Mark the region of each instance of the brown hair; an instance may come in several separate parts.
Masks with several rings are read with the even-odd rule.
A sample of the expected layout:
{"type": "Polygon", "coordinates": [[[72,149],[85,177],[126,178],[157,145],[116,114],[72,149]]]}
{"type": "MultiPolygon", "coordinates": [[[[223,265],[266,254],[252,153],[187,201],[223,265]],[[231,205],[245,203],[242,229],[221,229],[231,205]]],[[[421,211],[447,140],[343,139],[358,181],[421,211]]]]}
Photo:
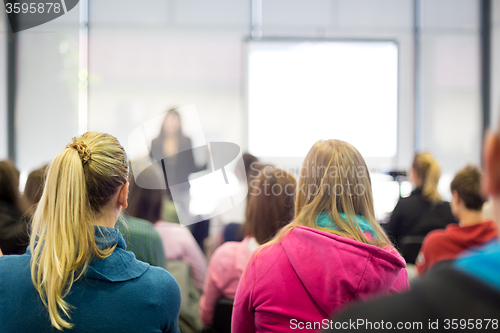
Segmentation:
{"type": "Polygon", "coordinates": [[[20,173],[13,162],[9,160],[0,161],[0,199],[11,205],[15,206],[21,213],[24,213],[28,207],[24,199],[20,196],[19,189],[19,179],[20,173]]]}
{"type": "Polygon", "coordinates": [[[357,149],[347,142],[337,140],[317,141],[305,158],[302,166],[298,184],[295,214],[295,220],[281,230],[269,244],[276,243],[293,228],[300,225],[317,229],[365,243],[374,245],[383,248],[391,244],[385,233],[376,220],[374,212],[371,181],[365,161],[357,149]],[[321,213],[326,213],[331,221],[338,226],[339,230],[335,230],[328,228],[322,228],[317,225],[317,216],[321,213]],[[374,235],[373,240],[366,236],[357,221],[356,215],[362,216],[369,223],[374,235]],[[345,213],[345,219],[341,217],[340,213],[345,213]]]}
{"type": "Polygon", "coordinates": [[[450,188],[452,192],[456,191],[458,195],[463,201],[467,209],[478,211],[481,211],[484,203],[487,200],[482,196],[480,187],[481,177],[481,173],[476,166],[468,165],[459,171],[458,171],[451,183],[450,188]]]}
{"type": "Polygon", "coordinates": [[[166,193],[166,190],[156,189],[150,189],[146,184],[160,183],[160,178],[153,168],[155,166],[144,169],[136,178],[131,172],[129,179],[129,189],[128,208],[125,210],[128,215],[146,220],[152,223],[156,223],[157,221],[161,220],[162,212],[163,197],[166,193]]]}
{"type": "Polygon", "coordinates": [[[71,305],[64,300],[70,291],[73,283],[83,275],[92,259],[97,258],[105,258],[113,252],[115,246],[101,250],[95,242],[94,220],[100,216],[103,208],[128,180],[128,161],[125,151],[116,138],[110,135],[94,132],[88,132],[80,136],[73,138],[71,142],[54,160],[49,168],[44,190],[33,217],[33,225],[30,246],[32,252],[31,261],[31,277],[35,288],[38,292],[43,303],[47,308],[52,326],[59,330],[74,327],[69,321],[71,305]]]}
{"type": "Polygon", "coordinates": [[[39,202],[43,192],[46,177],[46,173],[48,169],[48,165],[45,165],[40,168],[33,171],[29,174],[25,187],[24,191],[23,196],[28,204],[32,207],[39,202]]]}
{"type": "Polygon", "coordinates": [[[422,181],[422,196],[429,201],[433,203],[437,203],[442,201],[441,195],[439,193],[437,189],[441,173],[439,165],[434,159],[430,153],[426,152],[423,152],[415,155],[413,163],[412,168],[416,174],[422,181]]]}
{"type": "Polygon", "coordinates": [[[260,170],[260,174],[249,193],[249,198],[246,212],[245,233],[246,236],[253,236],[260,245],[272,239],[276,235],[277,231],[292,221],[294,217],[294,210],[296,187],[296,180],[294,176],[287,172],[273,167],[268,166],[260,170]]]}

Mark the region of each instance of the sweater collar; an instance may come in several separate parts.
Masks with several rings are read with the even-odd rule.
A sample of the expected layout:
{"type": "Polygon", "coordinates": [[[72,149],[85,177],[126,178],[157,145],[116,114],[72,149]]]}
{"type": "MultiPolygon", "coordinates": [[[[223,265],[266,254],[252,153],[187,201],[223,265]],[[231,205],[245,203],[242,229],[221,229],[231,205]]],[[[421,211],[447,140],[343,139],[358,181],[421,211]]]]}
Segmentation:
{"type": "MultiPolygon", "coordinates": [[[[84,275],[87,278],[113,282],[120,282],[130,280],[138,277],[144,274],[149,269],[149,264],[143,262],[136,259],[134,254],[125,250],[127,245],[120,232],[114,228],[99,226],[94,227],[96,245],[100,250],[112,247],[116,244],[114,251],[107,257],[103,259],[95,258],[91,261],[84,275]]],[[[31,255],[30,247],[28,247],[27,254],[31,255]]]]}
{"type": "Polygon", "coordinates": [[[149,266],[149,264],[137,260],[132,252],[126,251],[126,244],[121,234],[117,229],[107,227],[95,226],[95,241],[98,248],[103,249],[111,247],[116,244],[116,247],[110,256],[103,259],[94,258],[83,275],[88,278],[113,282],[118,282],[130,280],[138,277],[145,273],[149,266]]]}

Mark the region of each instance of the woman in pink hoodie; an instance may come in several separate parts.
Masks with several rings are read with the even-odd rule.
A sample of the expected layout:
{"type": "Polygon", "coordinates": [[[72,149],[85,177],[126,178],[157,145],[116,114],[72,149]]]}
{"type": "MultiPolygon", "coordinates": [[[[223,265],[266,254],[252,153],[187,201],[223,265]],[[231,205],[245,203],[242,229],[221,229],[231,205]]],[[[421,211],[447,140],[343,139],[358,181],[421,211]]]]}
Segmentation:
{"type": "Polygon", "coordinates": [[[204,324],[208,326],[212,324],[216,302],[220,298],[226,298],[233,299],[241,276],[250,256],[260,245],[272,239],[281,228],[294,219],[294,210],[296,183],[296,179],[290,174],[284,171],[270,166],[267,166],[260,170],[259,175],[250,184],[248,202],[244,227],[246,236],[242,242],[226,242],[215,251],[210,261],[202,296],[200,300],[200,316],[204,324]]]}
{"type": "Polygon", "coordinates": [[[294,221],[279,231],[275,238],[257,250],[250,259],[237,289],[232,316],[232,332],[287,332],[297,329],[309,331],[316,331],[327,327],[330,315],[356,299],[367,299],[381,294],[406,291],[409,287],[404,258],[392,247],[389,240],[375,219],[370,178],[364,159],[351,144],[337,140],[316,142],[305,159],[301,169],[297,192],[294,221]]]}

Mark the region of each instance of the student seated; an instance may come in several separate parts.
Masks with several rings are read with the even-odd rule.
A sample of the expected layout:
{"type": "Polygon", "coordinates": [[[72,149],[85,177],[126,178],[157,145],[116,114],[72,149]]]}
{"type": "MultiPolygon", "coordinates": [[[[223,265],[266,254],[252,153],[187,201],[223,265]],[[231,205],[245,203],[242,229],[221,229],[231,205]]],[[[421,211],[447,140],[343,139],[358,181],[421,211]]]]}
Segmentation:
{"type": "Polygon", "coordinates": [[[136,260],[133,254],[125,250],[125,243],[120,233],[114,226],[122,208],[127,208],[128,176],[128,163],[125,151],[116,139],[110,135],[93,132],[88,132],[72,140],[68,145],[53,161],[48,172],[44,191],[34,214],[30,245],[25,255],[1,256],[0,261],[0,315],[1,331],[6,333],[15,332],[54,332],[67,329],[76,332],[178,332],[177,324],[180,305],[179,286],[167,271],[136,260]]]}
{"type": "MultiPolygon", "coordinates": [[[[169,261],[183,261],[189,265],[193,284],[200,290],[202,289],[207,267],[207,262],[203,252],[188,228],[176,223],[161,221],[163,203],[166,190],[146,188],[149,186],[139,186],[137,182],[131,176],[131,187],[129,197],[129,207],[126,212],[131,216],[149,221],[158,233],[163,243],[166,259],[169,261]]],[[[148,168],[139,173],[141,184],[157,184],[162,182],[154,168],[148,168]]]]}
{"type": "Polygon", "coordinates": [[[443,230],[434,230],[427,235],[422,246],[422,249],[417,259],[416,266],[419,275],[421,275],[429,270],[437,263],[441,261],[450,260],[454,259],[465,250],[474,248],[492,240],[498,238],[498,228],[493,220],[485,220],[482,213],[483,205],[485,201],[481,193],[480,186],[480,181],[481,175],[479,170],[472,166],[467,166],[458,172],[451,183],[451,189],[453,197],[452,201],[450,202],[452,211],[459,224],[450,224],[443,230]]]}
{"type": "Polygon", "coordinates": [[[457,223],[452,214],[449,203],[443,201],[437,189],[438,184],[440,177],[440,167],[430,154],[424,152],[416,155],[413,161],[409,177],[415,188],[409,197],[400,199],[391,215],[388,223],[383,226],[389,236],[394,243],[396,247],[402,254],[408,264],[414,264],[424,238],[432,230],[445,228],[449,223],[457,223]]]}
{"type": "MultiPolygon", "coordinates": [[[[350,144],[339,140],[317,141],[304,159],[298,184],[294,220],[278,232],[276,236],[253,254],[240,281],[235,297],[232,320],[232,332],[287,332],[299,327],[297,323],[320,322],[353,300],[370,298],[382,294],[406,291],[409,286],[404,260],[393,247],[376,220],[373,205],[371,182],[367,166],[361,154],[350,144]]],[[[314,325],[315,330],[322,328],[314,325]]]]}
{"type": "MultiPolygon", "coordinates": [[[[500,300],[500,244],[498,238],[486,244],[481,248],[441,266],[431,270],[412,286],[412,291],[408,293],[386,297],[363,304],[353,306],[337,316],[331,326],[330,332],[338,331],[334,327],[360,319],[366,322],[384,322],[386,326],[389,321],[394,329],[398,322],[422,323],[422,328],[427,331],[468,330],[478,332],[497,332],[499,328],[500,300]]],[[[500,221],[500,136],[497,130],[486,136],[483,151],[484,174],[482,180],[482,189],[484,194],[492,197],[496,222],[500,221]]],[[[371,331],[370,327],[362,325],[355,331],[371,331]]]]}
{"type": "Polygon", "coordinates": [[[45,165],[40,168],[35,170],[30,173],[26,182],[23,194],[24,199],[30,208],[30,213],[34,213],[34,205],[38,204],[42,195],[44,187],[46,174],[49,166],[45,165]]]}
{"type": "Polygon", "coordinates": [[[24,200],[20,195],[19,190],[19,172],[15,166],[11,161],[0,161],[0,247],[5,255],[12,254],[24,254],[29,243],[28,220],[22,218],[28,206],[24,200]]]}
{"type": "Polygon", "coordinates": [[[279,229],[288,224],[293,218],[294,200],[296,185],[296,180],[292,175],[282,170],[269,166],[261,170],[256,182],[248,195],[248,204],[246,212],[245,233],[246,237],[240,242],[226,242],[216,250],[210,260],[208,272],[205,282],[202,296],[200,300],[200,316],[204,324],[208,326],[212,324],[217,300],[221,298],[234,299],[238,283],[250,256],[260,245],[265,243],[273,238],[279,229]]]}

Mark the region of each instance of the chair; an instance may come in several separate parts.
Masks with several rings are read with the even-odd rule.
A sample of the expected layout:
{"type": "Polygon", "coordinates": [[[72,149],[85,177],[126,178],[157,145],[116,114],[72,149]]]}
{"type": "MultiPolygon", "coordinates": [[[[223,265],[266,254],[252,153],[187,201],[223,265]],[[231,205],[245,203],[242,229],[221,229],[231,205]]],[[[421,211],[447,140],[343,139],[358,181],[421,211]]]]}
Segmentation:
{"type": "Polygon", "coordinates": [[[415,264],[416,260],[421,248],[425,236],[404,236],[399,243],[402,254],[407,264],[415,264]]]}
{"type": "Polygon", "coordinates": [[[231,322],[233,307],[234,300],[226,298],[220,298],[217,302],[215,307],[214,314],[214,318],[212,326],[203,330],[203,333],[231,333],[231,322]]]}

